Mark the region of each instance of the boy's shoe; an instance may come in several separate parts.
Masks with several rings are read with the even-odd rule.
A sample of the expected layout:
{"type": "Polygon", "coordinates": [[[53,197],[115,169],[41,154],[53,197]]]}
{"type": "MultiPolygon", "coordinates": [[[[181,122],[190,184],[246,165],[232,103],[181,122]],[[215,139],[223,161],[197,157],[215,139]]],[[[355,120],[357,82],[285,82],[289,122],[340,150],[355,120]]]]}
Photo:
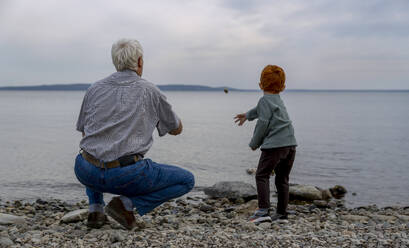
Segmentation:
{"type": "Polygon", "coordinates": [[[286,220],[288,219],[288,215],[286,213],[285,215],[276,213],[276,214],[271,217],[271,221],[286,220]]]}
{"type": "Polygon", "coordinates": [[[124,227],[129,230],[133,230],[132,229],[137,226],[135,217],[132,211],[127,211],[124,206],[120,198],[118,197],[114,197],[108,204],[105,208],[105,212],[124,227]]]}
{"type": "Polygon", "coordinates": [[[87,225],[90,228],[94,228],[98,229],[102,227],[106,222],[107,221],[107,217],[104,213],[98,212],[92,212],[88,214],[87,225]]]}
{"type": "Polygon", "coordinates": [[[264,222],[270,222],[272,221],[268,211],[264,211],[264,210],[257,209],[254,214],[250,217],[249,221],[253,223],[258,224],[264,222]]]}

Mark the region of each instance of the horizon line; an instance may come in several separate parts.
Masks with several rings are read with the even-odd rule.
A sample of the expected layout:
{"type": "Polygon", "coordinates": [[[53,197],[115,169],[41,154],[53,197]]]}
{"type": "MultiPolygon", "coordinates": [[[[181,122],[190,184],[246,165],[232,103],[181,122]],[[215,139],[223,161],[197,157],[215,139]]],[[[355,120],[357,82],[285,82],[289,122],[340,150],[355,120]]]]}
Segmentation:
{"type": "MultiPolygon", "coordinates": [[[[60,87],[69,86],[92,85],[89,83],[73,83],[71,84],[47,84],[31,85],[9,86],[0,86],[0,90],[10,90],[27,88],[32,87],[60,87]]],[[[350,91],[348,92],[355,91],[395,91],[393,92],[402,91],[409,91],[409,89],[347,89],[349,88],[341,89],[322,89],[319,88],[315,89],[286,89],[286,91],[324,91],[322,92],[329,91],[350,91]]],[[[159,87],[164,86],[187,86],[206,87],[215,89],[220,88],[225,88],[233,90],[244,91],[257,91],[261,89],[248,89],[236,88],[228,86],[213,86],[203,85],[197,84],[199,85],[189,84],[160,84],[156,85],[159,87]]]]}

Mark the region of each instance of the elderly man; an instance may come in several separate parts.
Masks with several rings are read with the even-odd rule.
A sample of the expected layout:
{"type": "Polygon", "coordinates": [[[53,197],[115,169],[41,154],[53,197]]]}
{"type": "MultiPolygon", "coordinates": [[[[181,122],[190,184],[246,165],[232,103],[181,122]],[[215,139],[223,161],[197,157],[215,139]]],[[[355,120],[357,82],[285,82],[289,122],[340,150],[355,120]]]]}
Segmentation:
{"type": "Polygon", "coordinates": [[[152,135],[156,127],[160,136],[169,135],[179,135],[182,131],[182,122],[173,111],[166,98],[155,85],[141,78],[143,70],[143,52],[142,48],[137,40],[122,39],[112,45],[112,59],[117,71],[111,75],[91,85],[85,94],[77,123],[77,130],[81,132],[83,137],[80,143],[81,153],[76,157],[75,166],[75,173],[78,179],[86,188],[86,193],[89,199],[89,212],[87,225],[92,228],[99,228],[104,225],[106,218],[104,211],[103,193],[108,192],[119,196],[114,197],[105,208],[106,213],[127,229],[133,229],[136,225],[135,217],[133,213],[134,208],[142,216],[168,200],[184,195],[194,187],[194,176],[188,171],[178,167],[154,162],[143,157],[152,146],[153,140],[152,135]]]}

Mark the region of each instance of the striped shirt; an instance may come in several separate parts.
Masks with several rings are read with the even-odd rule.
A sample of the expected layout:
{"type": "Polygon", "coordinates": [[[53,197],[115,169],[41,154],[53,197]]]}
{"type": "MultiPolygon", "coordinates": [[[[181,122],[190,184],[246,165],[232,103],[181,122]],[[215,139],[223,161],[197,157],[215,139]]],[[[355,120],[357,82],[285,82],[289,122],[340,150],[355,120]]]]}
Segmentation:
{"type": "Polygon", "coordinates": [[[128,70],[116,72],[104,79],[92,84],[85,94],[78,119],[76,130],[86,133],[80,143],[80,148],[97,158],[105,162],[113,161],[125,155],[137,153],[143,155],[151,148],[153,141],[153,133],[156,127],[160,137],[179,127],[179,119],[172,109],[171,105],[167,102],[166,98],[155,85],[141,78],[134,71],[128,70]]]}

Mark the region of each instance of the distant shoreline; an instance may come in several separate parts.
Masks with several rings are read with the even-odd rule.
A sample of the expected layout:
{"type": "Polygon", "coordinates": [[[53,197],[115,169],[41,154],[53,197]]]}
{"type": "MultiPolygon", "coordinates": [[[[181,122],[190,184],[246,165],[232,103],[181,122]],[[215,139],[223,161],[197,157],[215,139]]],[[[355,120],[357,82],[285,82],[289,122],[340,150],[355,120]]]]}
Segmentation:
{"type": "MultiPolygon", "coordinates": [[[[54,84],[52,85],[45,85],[23,86],[10,86],[0,87],[0,91],[84,91],[88,89],[91,84],[54,84]]],[[[240,89],[228,87],[214,87],[199,85],[193,85],[174,84],[170,85],[158,85],[158,88],[163,91],[210,91],[214,92],[226,90],[236,92],[256,92],[260,90],[256,89],[240,89]]],[[[409,89],[288,89],[285,91],[292,92],[392,92],[409,92],[409,89]]]]}
{"type": "MultiPolygon", "coordinates": [[[[0,87],[0,90],[5,91],[84,91],[89,88],[91,84],[63,84],[59,85],[53,84],[55,85],[46,85],[24,86],[14,86],[0,87]]],[[[239,89],[228,87],[214,87],[199,85],[189,85],[176,84],[172,85],[157,85],[160,90],[167,91],[225,91],[223,90],[232,91],[237,91],[241,92],[248,91],[258,91],[256,90],[243,89],[239,89]]]]}

